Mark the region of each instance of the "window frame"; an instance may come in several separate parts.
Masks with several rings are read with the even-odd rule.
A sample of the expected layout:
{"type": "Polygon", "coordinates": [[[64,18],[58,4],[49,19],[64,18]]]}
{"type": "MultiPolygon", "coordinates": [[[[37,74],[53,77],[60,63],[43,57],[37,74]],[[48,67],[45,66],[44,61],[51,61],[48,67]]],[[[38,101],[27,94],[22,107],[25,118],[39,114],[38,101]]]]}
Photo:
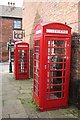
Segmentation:
{"type": "Polygon", "coordinates": [[[15,29],[15,30],[21,30],[22,29],[22,20],[21,19],[14,19],[14,21],[13,21],[13,29],[15,29]],[[18,23],[19,25],[17,25],[17,22],[21,22],[21,24],[20,23],[18,23]],[[17,26],[19,26],[18,28],[17,26]],[[16,22],[16,23],[15,23],[16,22]],[[16,24],[16,25],[15,25],[16,24]]]}

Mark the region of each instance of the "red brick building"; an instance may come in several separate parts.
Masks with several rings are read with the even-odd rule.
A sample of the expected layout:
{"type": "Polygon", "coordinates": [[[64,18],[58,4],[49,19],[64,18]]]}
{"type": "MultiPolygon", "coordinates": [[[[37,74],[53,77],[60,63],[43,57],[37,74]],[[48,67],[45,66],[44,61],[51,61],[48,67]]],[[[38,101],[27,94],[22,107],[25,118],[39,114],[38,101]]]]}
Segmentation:
{"type": "MultiPolygon", "coordinates": [[[[32,67],[33,63],[33,44],[34,32],[34,28],[36,24],[43,22],[47,23],[50,22],[58,22],[62,23],[66,24],[65,23],[72,28],[72,41],[71,64],[71,76],[70,80],[72,84],[75,81],[80,80],[80,4],[79,0],[74,0],[70,2],[65,2],[62,0],[59,2],[60,1],[55,2],[51,1],[47,2],[48,1],[44,2],[46,1],[40,2],[31,2],[24,0],[23,9],[23,27],[25,31],[25,36],[24,40],[28,42],[30,45],[30,53],[31,53],[30,57],[31,59],[30,64],[31,62],[30,66],[31,70],[30,71],[31,77],[33,74],[33,69],[32,71],[33,65],[32,67]]],[[[71,83],[72,88],[74,89],[72,85],[71,83]]],[[[71,94],[73,94],[72,91],[71,94]]]]}
{"type": "Polygon", "coordinates": [[[0,6],[0,29],[1,27],[0,32],[0,46],[1,46],[0,50],[1,58],[0,56],[0,61],[8,61],[8,56],[7,41],[8,43],[10,39],[13,40],[13,29],[22,29],[22,8],[18,7],[10,6],[0,6]]]}

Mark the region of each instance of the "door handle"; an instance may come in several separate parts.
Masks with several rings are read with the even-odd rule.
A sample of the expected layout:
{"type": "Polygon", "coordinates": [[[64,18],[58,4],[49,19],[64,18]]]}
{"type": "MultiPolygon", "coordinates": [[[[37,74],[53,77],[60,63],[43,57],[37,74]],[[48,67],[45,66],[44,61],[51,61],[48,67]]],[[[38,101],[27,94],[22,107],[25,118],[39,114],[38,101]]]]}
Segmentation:
{"type": "Polygon", "coordinates": [[[47,69],[47,65],[44,66],[45,70],[47,69]]]}

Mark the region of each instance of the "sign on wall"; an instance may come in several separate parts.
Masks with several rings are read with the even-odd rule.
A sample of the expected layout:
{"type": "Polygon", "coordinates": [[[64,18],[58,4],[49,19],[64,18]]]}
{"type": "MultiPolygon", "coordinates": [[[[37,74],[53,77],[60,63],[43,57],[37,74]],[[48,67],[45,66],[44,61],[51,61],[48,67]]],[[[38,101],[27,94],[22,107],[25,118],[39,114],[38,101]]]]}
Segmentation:
{"type": "Polygon", "coordinates": [[[24,35],[24,30],[13,30],[13,40],[15,41],[19,41],[23,39],[24,35]]]}

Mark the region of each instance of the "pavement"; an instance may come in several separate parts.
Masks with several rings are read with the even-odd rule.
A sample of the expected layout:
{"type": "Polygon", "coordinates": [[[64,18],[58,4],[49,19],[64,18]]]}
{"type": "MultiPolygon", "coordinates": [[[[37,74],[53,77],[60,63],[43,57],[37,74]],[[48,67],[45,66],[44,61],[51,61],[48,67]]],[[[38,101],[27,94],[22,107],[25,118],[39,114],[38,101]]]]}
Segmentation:
{"type": "MultiPolygon", "coordinates": [[[[9,72],[9,62],[0,62],[0,73],[5,72],[9,72]]],[[[12,71],[14,71],[14,65],[12,61],[12,71]]]]}
{"type": "Polygon", "coordinates": [[[14,75],[14,73],[9,73],[9,72],[5,70],[5,72],[1,72],[0,76],[1,80],[0,81],[0,85],[2,85],[2,95],[0,91],[0,98],[2,97],[2,99],[1,98],[0,100],[2,100],[2,103],[0,107],[0,109],[2,105],[2,118],[78,118],[80,114],[80,112],[75,106],[69,105],[69,107],[65,109],[54,110],[50,111],[42,112],[38,111],[37,107],[36,106],[32,101],[32,79],[22,80],[15,80],[14,75]]]}

